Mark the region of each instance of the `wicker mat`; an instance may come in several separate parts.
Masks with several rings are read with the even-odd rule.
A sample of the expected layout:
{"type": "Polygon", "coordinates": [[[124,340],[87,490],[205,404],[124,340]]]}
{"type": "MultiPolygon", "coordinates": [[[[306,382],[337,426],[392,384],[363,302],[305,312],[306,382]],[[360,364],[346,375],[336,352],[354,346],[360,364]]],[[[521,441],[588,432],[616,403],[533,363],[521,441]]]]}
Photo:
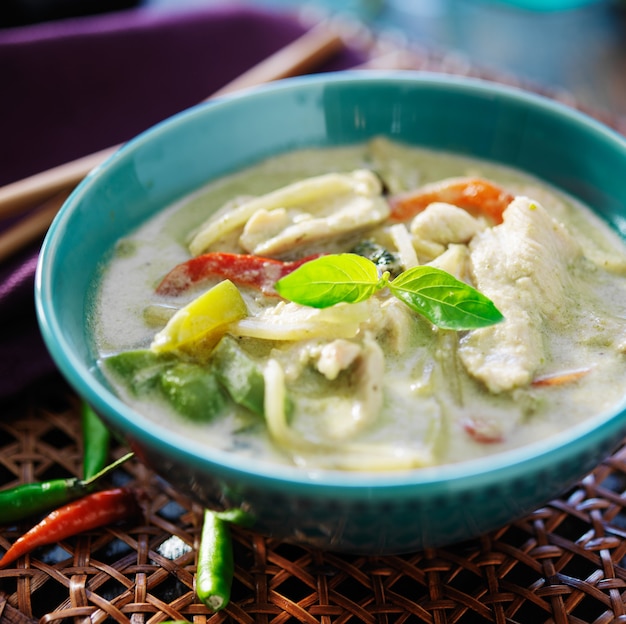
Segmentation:
{"type": "MultiPolygon", "coordinates": [[[[194,595],[195,554],[202,511],[133,459],[112,475],[113,484],[131,483],[148,491],[150,502],[144,524],[118,525],[41,548],[11,568],[0,571],[0,624],[67,621],[86,622],[154,623],[168,619],[184,619],[200,624],[215,622],[261,623],[306,622],[324,624],[348,622],[382,623],[421,622],[429,623],[518,622],[597,623],[626,622],[626,566],[626,450],[624,446],[559,499],[519,521],[478,539],[446,548],[399,556],[377,557],[339,555],[282,543],[234,527],[236,570],[231,604],[224,613],[212,614],[194,595]]],[[[5,407],[0,423],[0,486],[80,474],[82,457],[78,399],[56,378],[34,397],[5,407]]],[[[0,547],[6,549],[27,526],[29,522],[0,532],[0,547]]],[[[126,450],[122,447],[113,450],[117,457],[126,450]]]]}
{"type": "MultiPolygon", "coordinates": [[[[626,448],[625,444],[567,493],[527,517],[480,538],[450,547],[401,556],[377,557],[339,555],[286,544],[234,527],[235,571],[231,605],[223,612],[212,614],[194,595],[195,554],[202,511],[133,459],[112,475],[113,484],[131,483],[149,491],[150,505],[144,524],[111,527],[39,549],[12,568],[0,571],[0,624],[71,622],[110,622],[150,624],[178,618],[201,624],[206,622],[271,623],[302,622],[325,624],[349,622],[380,623],[424,622],[430,624],[457,623],[626,623],[626,448]]],[[[0,488],[37,480],[80,475],[82,458],[78,398],[56,377],[37,388],[37,397],[28,396],[4,406],[0,415],[0,488]]],[[[373,67],[393,66],[473,75],[519,85],[517,81],[471,69],[463,58],[398,47],[396,41],[367,40],[367,33],[351,32],[351,37],[367,49],[373,67]]],[[[29,525],[0,529],[0,547],[5,550],[29,525]]],[[[623,121],[604,118],[604,122],[626,131],[623,121]]],[[[551,93],[555,97],[575,106],[567,94],[551,93]]],[[[114,448],[114,456],[122,456],[126,448],[114,448]]]]}

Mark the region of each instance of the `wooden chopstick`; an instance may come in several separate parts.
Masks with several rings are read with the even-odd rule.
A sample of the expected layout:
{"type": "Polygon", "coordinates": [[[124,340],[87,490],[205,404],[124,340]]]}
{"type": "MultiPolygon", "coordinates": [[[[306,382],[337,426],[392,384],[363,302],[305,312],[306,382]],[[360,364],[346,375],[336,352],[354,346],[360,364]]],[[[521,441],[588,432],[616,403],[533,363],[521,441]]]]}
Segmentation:
{"type": "MultiPolygon", "coordinates": [[[[325,22],[321,22],[294,41],[259,63],[211,95],[207,100],[236,91],[296,75],[312,70],[341,50],[344,44],[342,38],[332,26],[325,22]]],[[[62,192],[68,192],[75,186],[94,168],[119,149],[120,145],[116,145],[4,186],[0,188],[0,219],[25,212],[44,201],[62,192]]],[[[52,217],[47,223],[43,215],[39,215],[39,210],[32,212],[19,223],[0,235],[0,259],[10,254],[3,252],[8,240],[13,247],[12,254],[17,248],[17,239],[24,244],[29,243],[28,231],[32,227],[30,241],[45,232],[54,215],[51,204],[46,204],[45,214],[52,217]]]]}
{"type": "MultiPolygon", "coordinates": [[[[209,99],[276,80],[304,73],[316,67],[339,51],[343,46],[343,40],[332,25],[322,22],[310,29],[300,37],[256,65],[209,97],[209,99]]],[[[61,191],[75,186],[95,167],[115,152],[121,145],[116,145],[4,186],[0,188],[0,218],[18,214],[61,191]]]]}
{"type": "Polygon", "coordinates": [[[0,219],[22,213],[29,210],[34,206],[64,190],[73,188],[88,172],[115,152],[120,146],[111,147],[33,175],[18,181],[0,187],[0,219]]]}
{"type": "Polygon", "coordinates": [[[46,232],[52,221],[62,205],[70,194],[70,190],[64,190],[45,201],[31,214],[20,220],[11,227],[6,229],[0,236],[0,263],[46,232]]]}
{"type": "Polygon", "coordinates": [[[241,90],[281,79],[304,74],[316,68],[342,50],[345,44],[337,29],[331,23],[321,22],[312,28],[303,35],[239,76],[210,96],[207,100],[241,90]]]}

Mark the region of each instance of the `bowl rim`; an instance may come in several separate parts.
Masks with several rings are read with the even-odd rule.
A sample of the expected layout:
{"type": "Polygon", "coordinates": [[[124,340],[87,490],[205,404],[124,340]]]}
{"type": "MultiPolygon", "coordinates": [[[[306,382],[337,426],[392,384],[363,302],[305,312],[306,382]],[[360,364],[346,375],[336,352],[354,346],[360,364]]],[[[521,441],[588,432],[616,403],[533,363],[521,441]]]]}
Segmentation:
{"type": "Polygon", "coordinates": [[[333,72],[289,78],[227,95],[193,106],[154,125],[130,140],[88,174],[71,193],[52,223],[42,245],[35,274],[35,307],[41,333],[52,357],[61,373],[82,398],[130,437],[138,437],[147,445],[173,458],[228,471],[255,481],[269,480],[287,487],[341,490],[341,495],[371,495],[377,491],[411,492],[418,488],[436,488],[446,484],[448,489],[460,488],[465,483],[488,485],[502,480],[505,471],[512,478],[523,475],[529,465],[535,470],[559,460],[565,460],[575,452],[583,452],[586,438],[597,436],[606,428],[616,428],[620,420],[626,419],[626,398],[616,407],[541,440],[513,449],[471,460],[437,466],[385,472],[328,470],[303,468],[265,461],[206,446],[156,423],[132,409],[93,376],[89,366],[74,354],[65,338],[55,309],[50,277],[56,265],[55,258],[63,232],[72,213],[117,161],[129,158],[136,149],[156,136],[197,115],[210,115],[212,111],[239,101],[251,101],[287,91],[302,89],[320,89],[327,85],[382,84],[443,88],[476,96],[490,96],[520,103],[542,112],[556,114],[572,123],[613,143],[623,151],[626,163],[626,139],[610,127],[582,112],[545,96],[521,88],[475,78],[414,70],[344,70],[333,72]]]}

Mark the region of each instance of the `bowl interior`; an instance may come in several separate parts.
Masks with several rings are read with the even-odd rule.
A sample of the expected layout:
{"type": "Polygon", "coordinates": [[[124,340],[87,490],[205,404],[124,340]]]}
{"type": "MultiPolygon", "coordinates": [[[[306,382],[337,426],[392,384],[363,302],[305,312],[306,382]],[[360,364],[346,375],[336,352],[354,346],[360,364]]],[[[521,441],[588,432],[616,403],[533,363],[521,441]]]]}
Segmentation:
{"type": "Polygon", "coordinates": [[[328,146],[355,143],[383,134],[402,142],[468,155],[515,167],[537,176],[588,203],[621,234],[625,233],[626,186],[622,182],[626,161],[626,144],[616,133],[568,108],[534,95],[480,81],[414,73],[344,73],[293,79],[189,109],[137,137],[91,174],[76,189],[54,221],[43,246],[37,275],[36,302],[43,336],[57,364],[74,388],[115,426],[167,453],[197,464],[212,463],[282,481],[295,488],[306,482],[336,488],[348,485],[359,487],[410,485],[416,481],[433,484],[471,478],[502,468],[523,472],[525,462],[553,462],[555,448],[566,457],[572,445],[585,446],[615,426],[615,414],[605,414],[549,440],[466,466],[448,466],[434,470],[377,476],[353,474],[315,475],[242,461],[192,444],[144,419],[119,401],[99,374],[90,337],[90,295],[116,240],[160,209],[213,179],[272,155],[306,146],[328,146]]]}

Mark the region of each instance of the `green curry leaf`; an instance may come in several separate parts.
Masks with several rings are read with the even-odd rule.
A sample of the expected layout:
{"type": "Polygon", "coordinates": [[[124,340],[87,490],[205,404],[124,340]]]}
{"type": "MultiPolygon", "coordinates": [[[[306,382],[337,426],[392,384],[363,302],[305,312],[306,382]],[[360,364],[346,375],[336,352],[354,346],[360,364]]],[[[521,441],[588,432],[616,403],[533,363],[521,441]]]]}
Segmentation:
{"type": "Polygon", "coordinates": [[[386,279],[379,278],[376,266],[369,260],[355,254],[345,253],[326,255],[306,263],[277,282],[274,287],[281,296],[299,304],[317,308],[326,308],[341,302],[354,303],[367,299],[386,284],[386,279]]]}
{"type": "Polygon", "coordinates": [[[402,273],[388,285],[393,295],[402,301],[413,310],[424,316],[434,324],[442,329],[467,330],[488,326],[503,321],[503,316],[491,300],[470,286],[442,270],[427,266],[417,266],[402,273]]]}
{"type": "Polygon", "coordinates": [[[341,302],[354,303],[365,300],[387,285],[392,294],[412,309],[442,329],[467,330],[488,326],[502,321],[503,317],[492,301],[475,289],[444,271],[433,267],[423,266],[415,267],[402,273],[392,281],[388,282],[388,274],[379,277],[376,265],[369,260],[355,254],[345,253],[327,255],[308,262],[276,283],[275,288],[281,296],[299,304],[317,308],[326,308],[341,302]]]}

